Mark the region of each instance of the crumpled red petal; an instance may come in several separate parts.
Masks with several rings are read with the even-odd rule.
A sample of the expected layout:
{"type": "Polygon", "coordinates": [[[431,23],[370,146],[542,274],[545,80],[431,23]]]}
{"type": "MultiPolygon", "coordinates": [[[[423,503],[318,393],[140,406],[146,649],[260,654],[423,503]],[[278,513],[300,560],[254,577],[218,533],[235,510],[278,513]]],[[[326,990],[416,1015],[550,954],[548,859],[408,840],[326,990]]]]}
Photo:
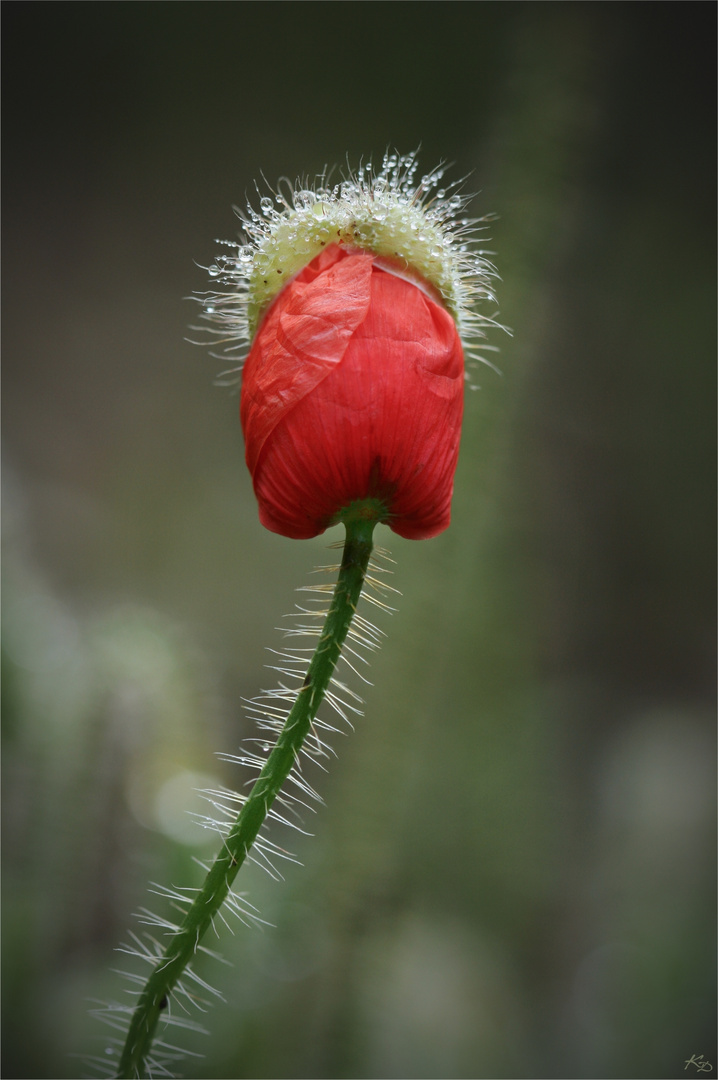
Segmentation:
{"type": "Polygon", "coordinates": [[[286,411],[314,389],[342,359],[352,334],[366,315],[370,300],[370,286],[373,258],[369,252],[358,251],[347,261],[347,249],[332,244],[314,260],[282,290],[264,318],[245,366],[241,404],[241,419],[245,437],[249,470],[253,474],[262,446],[276,424],[286,411]]]}
{"type": "Polygon", "coordinates": [[[435,535],[448,527],[463,408],[464,363],[461,345],[452,316],[416,285],[378,265],[371,253],[334,246],[315,259],[280,295],[261,326],[245,367],[242,406],[247,455],[263,524],[271,530],[297,539],[319,535],[346,505],[369,496],[382,500],[390,511],[386,521],[396,533],[415,540],[435,535]],[[311,322],[315,319],[322,332],[315,341],[311,322]],[[279,373],[288,374],[286,387],[279,373]]]}

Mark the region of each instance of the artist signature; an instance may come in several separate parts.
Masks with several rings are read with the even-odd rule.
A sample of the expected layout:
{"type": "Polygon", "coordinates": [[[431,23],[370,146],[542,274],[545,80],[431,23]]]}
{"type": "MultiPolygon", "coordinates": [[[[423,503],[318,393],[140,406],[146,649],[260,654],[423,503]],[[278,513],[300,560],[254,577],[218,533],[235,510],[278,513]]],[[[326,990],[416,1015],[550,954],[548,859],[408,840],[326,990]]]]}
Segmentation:
{"type": "Polygon", "coordinates": [[[695,1067],[697,1072],[703,1073],[712,1071],[713,1067],[710,1062],[707,1061],[702,1054],[700,1055],[692,1055],[691,1058],[687,1059],[684,1066],[684,1072],[690,1064],[695,1067]]]}

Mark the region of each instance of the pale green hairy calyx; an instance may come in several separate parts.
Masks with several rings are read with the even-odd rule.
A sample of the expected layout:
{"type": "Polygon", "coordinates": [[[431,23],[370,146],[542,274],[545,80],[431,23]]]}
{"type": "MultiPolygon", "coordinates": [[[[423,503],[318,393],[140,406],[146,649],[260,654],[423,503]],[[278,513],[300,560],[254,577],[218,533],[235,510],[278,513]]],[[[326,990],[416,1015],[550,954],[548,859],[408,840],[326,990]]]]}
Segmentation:
{"type": "Polygon", "coordinates": [[[281,191],[261,198],[258,209],[237,210],[244,224],[245,243],[225,242],[235,253],[218,257],[208,274],[230,291],[215,291],[199,296],[205,315],[228,355],[235,354],[241,363],[265,311],[288,281],[330,244],[341,243],[368,250],[430,284],[455,319],[465,349],[480,360],[485,327],[496,323],[475,310],[477,300],[495,301],[490,282],[497,276],[485,253],[475,247],[478,229],[487,219],[465,218],[468,198],[456,192],[456,184],[442,189],[443,168],[438,168],[416,180],[417,154],[387,154],[378,173],[369,165],[359,166],[354,173],[330,187],[326,173],[312,184],[298,183],[285,194],[281,191]]]}

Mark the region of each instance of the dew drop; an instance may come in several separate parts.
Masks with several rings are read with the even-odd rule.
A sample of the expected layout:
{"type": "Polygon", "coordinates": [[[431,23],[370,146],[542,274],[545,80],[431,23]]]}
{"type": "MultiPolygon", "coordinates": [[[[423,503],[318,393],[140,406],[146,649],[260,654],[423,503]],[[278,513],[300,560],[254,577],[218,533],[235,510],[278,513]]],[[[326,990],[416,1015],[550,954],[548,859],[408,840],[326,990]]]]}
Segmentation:
{"type": "Polygon", "coordinates": [[[306,190],[295,193],[294,203],[295,208],[299,210],[311,207],[315,201],[315,196],[313,192],[306,190]]]}

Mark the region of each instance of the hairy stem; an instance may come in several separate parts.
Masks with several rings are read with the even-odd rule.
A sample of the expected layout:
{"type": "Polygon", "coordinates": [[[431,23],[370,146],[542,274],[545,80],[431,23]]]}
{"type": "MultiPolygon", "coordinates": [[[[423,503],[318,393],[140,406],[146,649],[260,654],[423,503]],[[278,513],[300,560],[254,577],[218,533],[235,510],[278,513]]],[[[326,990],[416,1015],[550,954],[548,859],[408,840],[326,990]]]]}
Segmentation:
{"type": "Polygon", "coordinates": [[[240,867],[250,850],[274,800],[289,775],[328,687],[351,623],[362,588],[372,548],[372,535],[375,522],[358,516],[346,522],[347,534],[336,586],[317,647],[310,662],[304,682],[275,745],[267,760],[192,905],[146,983],[132,1018],[118,1069],[118,1077],[135,1079],[142,1076],[156,1029],[171,992],[195,953],[199,943],[225,899],[240,867]]]}

